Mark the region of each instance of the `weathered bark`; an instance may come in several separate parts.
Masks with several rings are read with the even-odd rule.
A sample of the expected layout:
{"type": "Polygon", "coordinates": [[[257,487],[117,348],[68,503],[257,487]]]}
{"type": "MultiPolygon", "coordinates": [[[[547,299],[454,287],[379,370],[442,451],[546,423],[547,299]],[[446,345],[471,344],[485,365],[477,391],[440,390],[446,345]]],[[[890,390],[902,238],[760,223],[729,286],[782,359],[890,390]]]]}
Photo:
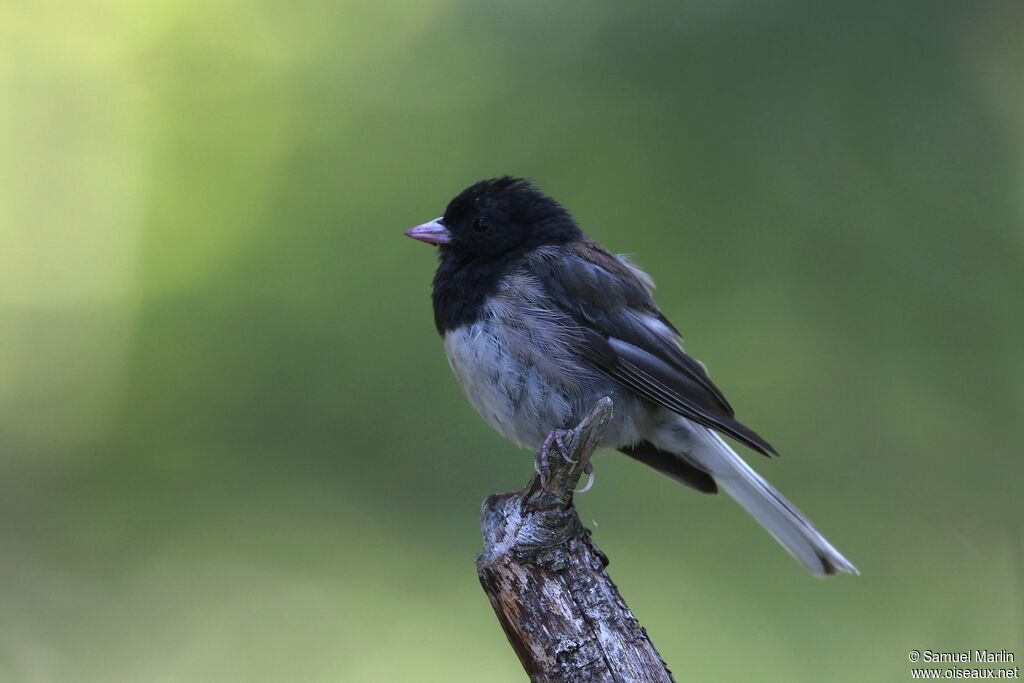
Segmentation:
{"type": "MultiPolygon", "coordinates": [[[[532,681],[547,683],[588,682],[671,682],[671,674],[604,569],[609,561],[592,540],[590,531],[582,526],[573,503],[573,489],[599,443],[612,411],[612,400],[605,398],[596,405],[591,414],[563,439],[569,459],[553,455],[543,484],[538,474],[520,491],[490,496],[483,504],[481,524],[485,547],[476,562],[480,581],[510,642],[532,681]]],[[[542,456],[538,453],[537,470],[543,469],[542,456]]]]}

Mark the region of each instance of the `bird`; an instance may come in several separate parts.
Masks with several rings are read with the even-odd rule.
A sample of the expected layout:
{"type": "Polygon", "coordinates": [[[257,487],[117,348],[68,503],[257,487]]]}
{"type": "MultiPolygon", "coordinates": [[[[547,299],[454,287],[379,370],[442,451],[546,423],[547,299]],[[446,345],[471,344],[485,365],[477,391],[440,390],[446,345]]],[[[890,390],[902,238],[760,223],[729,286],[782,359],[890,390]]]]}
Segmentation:
{"type": "Polygon", "coordinates": [[[654,302],[654,280],[627,257],[611,253],[584,232],[569,211],[525,177],[503,176],[477,181],[453,197],[440,217],[404,231],[409,238],[438,247],[438,263],[432,285],[433,317],[453,373],[473,408],[496,432],[522,447],[551,449],[553,437],[582,420],[600,398],[612,398],[614,410],[600,446],[614,448],[699,492],[714,494],[723,489],[815,577],[859,570],[791,503],[741,458],[722,436],[769,457],[778,451],[763,437],[739,421],[722,391],[711,380],[704,365],[684,352],[681,334],[654,302]]]}

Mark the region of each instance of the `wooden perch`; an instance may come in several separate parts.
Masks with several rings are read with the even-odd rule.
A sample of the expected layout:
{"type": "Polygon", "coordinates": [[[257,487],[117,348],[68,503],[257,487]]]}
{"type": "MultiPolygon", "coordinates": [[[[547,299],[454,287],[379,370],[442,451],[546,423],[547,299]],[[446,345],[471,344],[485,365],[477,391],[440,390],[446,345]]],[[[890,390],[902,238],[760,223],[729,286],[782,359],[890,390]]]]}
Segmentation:
{"type": "Polygon", "coordinates": [[[489,496],[482,506],[483,551],[477,559],[478,577],[507,636],[531,681],[546,683],[591,682],[673,682],[671,674],[604,569],[609,561],[592,540],[590,531],[582,525],[573,504],[573,489],[598,446],[613,410],[612,400],[604,397],[574,430],[561,433],[566,452],[561,458],[556,447],[546,459],[543,447],[537,454],[536,471],[545,471],[546,477],[535,475],[522,490],[489,496]]]}

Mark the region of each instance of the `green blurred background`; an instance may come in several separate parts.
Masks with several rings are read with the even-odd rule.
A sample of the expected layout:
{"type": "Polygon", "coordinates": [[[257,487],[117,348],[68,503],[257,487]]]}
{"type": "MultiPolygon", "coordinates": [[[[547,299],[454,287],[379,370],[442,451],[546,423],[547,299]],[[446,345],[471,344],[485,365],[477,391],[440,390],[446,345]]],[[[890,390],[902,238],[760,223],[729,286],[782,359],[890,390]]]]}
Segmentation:
{"type": "Polygon", "coordinates": [[[702,497],[611,452],[598,455],[596,487],[579,501],[579,512],[611,559],[611,574],[681,681],[908,680],[908,649],[1009,648],[1024,658],[1024,468],[1018,431],[1024,412],[1024,46],[1020,3],[667,2],[633,6],[611,2],[168,2],[7,1],[0,5],[0,681],[519,681],[524,677],[475,579],[479,504],[488,493],[518,487],[531,472],[531,457],[493,434],[471,411],[449,373],[428,305],[435,254],[400,231],[441,213],[449,197],[477,178],[507,173],[530,176],[572,210],[588,231],[615,251],[628,252],[658,280],[660,303],[744,417],[783,451],[780,460],[750,459],[858,564],[864,576],[815,582],[728,499],[702,497]]]}

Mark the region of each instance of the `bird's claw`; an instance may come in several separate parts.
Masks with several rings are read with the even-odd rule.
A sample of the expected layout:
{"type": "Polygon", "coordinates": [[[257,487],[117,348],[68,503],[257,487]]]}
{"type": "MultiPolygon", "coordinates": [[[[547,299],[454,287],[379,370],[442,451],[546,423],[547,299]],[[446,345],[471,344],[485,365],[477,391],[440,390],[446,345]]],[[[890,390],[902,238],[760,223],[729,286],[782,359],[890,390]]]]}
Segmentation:
{"type": "Polygon", "coordinates": [[[583,470],[588,476],[587,483],[580,489],[574,489],[573,493],[580,494],[585,493],[591,489],[595,480],[594,472],[592,463],[588,462],[584,467],[583,470]]]}
{"type": "Polygon", "coordinates": [[[577,462],[569,457],[570,450],[564,440],[571,435],[571,430],[557,429],[549,433],[542,444],[535,460],[535,470],[539,477],[542,487],[546,487],[550,477],[550,461],[552,450],[557,449],[559,456],[565,461],[573,464],[577,462]]]}

